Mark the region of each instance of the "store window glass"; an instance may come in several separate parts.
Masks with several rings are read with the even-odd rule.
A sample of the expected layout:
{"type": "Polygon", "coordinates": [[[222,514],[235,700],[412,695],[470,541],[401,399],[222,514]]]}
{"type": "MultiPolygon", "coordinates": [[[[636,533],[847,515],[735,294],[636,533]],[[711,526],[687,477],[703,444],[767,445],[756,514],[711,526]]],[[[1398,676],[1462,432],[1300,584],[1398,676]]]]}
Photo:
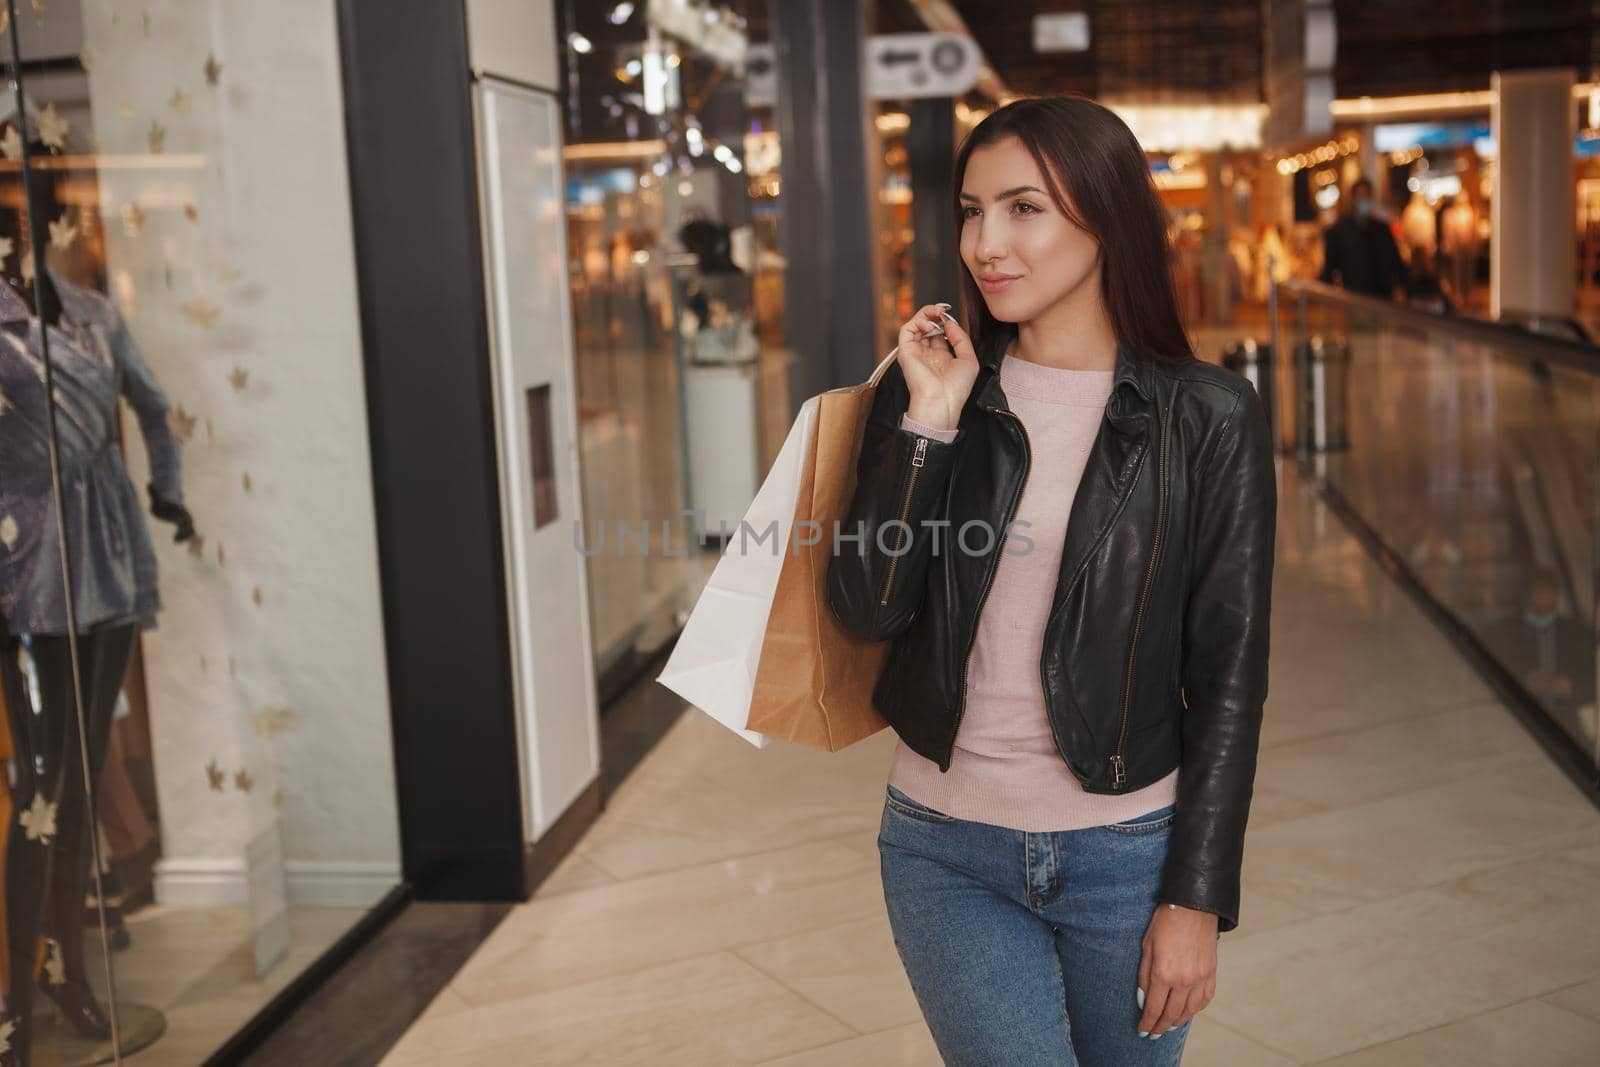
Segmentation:
{"type": "Polygon", "coordinates": [[[105,1063],[147,1048],[152,1062],[200,1063],[399,882],[398,838],[334,10],[320,3],[123,5],[109,0],[9,0],[0,11],[9,81],[0,102],[0,612],[4,617],[0,754],[8,767],[0,1063],[105,1063]]]}
{"type": "Polygon", "coordinates": [[[676,633],[717,558],[723,526],[735,531],[788,427],[781,321],[782,266],[777,244],[778,153],[766,80],[776,81],[770,56],[764,56],[764,4],[749,2],[692,7],[662,3],[567,3],[560,6],[564,55],[568,226],[585,512],[582,536],[591,593],[596,669],[602,701],[620,692],[676,633]],[[618,534],[648,531],[645,551],[618,534]]]}

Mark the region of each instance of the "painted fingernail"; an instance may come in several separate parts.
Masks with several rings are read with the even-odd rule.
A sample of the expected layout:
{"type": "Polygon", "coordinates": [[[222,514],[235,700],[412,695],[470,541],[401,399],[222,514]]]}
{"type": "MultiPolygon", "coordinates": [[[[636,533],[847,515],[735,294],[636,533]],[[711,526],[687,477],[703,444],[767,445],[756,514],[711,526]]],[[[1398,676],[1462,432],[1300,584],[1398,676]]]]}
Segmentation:
{"type": "Polygon", "coordinates": [[[959,325],[958,321],[948,312],[941,312],[942,316],[947,319],[949,319],[952,323],[956,323],[959,325]]]}
{"type": "Polygon", "coordinates": [[[1159,1040],[1162,1035],[1164,1034],[1158,1033],[1152,1035],[1151,1040],[1159,1040]]]}
{"type": "Polygon", "coordinates": [[[935,305],[936,306],[944,308],[949,308],[953,306],[948,303],[944,302],[940,302],[935,305]]]}
{"type": "Polygon", "coordinates": [[[1145,1038],[1149,1037],[1149,1032],[1145,1031],[1139,1031],[1139,1035],[1141,1038],[1145,1038]]]}
{"type": "Polygon", "coordinates": [[[1146,995],[1142,987],[1136,987],[1137,999],[1138,1006],[1141,1010],[1145,1005],[1146,995]]]}

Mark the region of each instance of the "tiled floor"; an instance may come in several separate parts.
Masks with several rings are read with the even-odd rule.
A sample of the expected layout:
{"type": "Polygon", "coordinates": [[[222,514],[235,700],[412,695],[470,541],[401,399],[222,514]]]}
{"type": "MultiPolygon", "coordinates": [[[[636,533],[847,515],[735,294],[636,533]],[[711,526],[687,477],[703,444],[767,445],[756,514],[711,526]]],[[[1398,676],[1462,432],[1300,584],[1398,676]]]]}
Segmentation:
{"type": "MultiPolygon", "coordinates": [[[[155,1007],[165,1015],[168,1029],[157,1042],[127,1059],[144,1067],[201,1063],[365,914],[365,909],[344,907],[290,909],[291,943],[288,954],[262,976],[255,975],[250,918],[245,908],[151,907],[127,917],[133,947],[114,956],[119,1001],[155,1007]]],[[[104,994],[99,975],[103,962],[94,946],[90,948],[89,970],[98,992],[104,994]]],[[[49,1059],[41,1049],[38,1059],[49,1059]]]]}
{"type": "MultiPolygon", "coordinates": [[[[1554,768],[1461,660],[1289,470],[1283,483],[1271,690],[1246,858],[1241,929],[1222,938],[1218,995],[1191,1031],[1187,1065],[1568,1065],[1600,1062],[1600,815],[1554,768]]],[[[759,752],[692,711],[622,785],[597,825],[537,897],[506,920],[384,1061],[389,1067],[448,1064],[623,1064],[790,1067],[934,1067],[940,1062],[899,965],[883,908],[875,841],[893,738],[887,731],[834,756],[780,744],[759,752]]]]}

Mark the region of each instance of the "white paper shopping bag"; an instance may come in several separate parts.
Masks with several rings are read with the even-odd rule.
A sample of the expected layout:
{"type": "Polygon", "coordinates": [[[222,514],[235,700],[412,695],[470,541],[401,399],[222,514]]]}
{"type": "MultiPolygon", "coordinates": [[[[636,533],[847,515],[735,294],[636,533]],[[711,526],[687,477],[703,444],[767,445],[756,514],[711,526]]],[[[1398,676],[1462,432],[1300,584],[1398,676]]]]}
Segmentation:
{"type": "Polygon", "coordinates": [[[812,396],[802,406],[782,448],[743,519],[749,531],[735,530],[696,604],[664,668],[655,679],[760,749],[771,739],[746,729],[768,618],[791,538],[803,466],[816,427],[819,399],[812,396]]]}

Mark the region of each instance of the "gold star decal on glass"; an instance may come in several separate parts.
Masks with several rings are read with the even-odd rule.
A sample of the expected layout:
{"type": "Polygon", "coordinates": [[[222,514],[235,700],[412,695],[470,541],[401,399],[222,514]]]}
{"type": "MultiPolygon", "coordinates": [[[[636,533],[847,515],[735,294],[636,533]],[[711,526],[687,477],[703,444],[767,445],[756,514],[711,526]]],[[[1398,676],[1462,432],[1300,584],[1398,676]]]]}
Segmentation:
{"type": "Polygon", "coordinates": [[[173,285],[173,271],[170,262],[164,265],[164,279],[166,288],[172,289],[173,285]]]}
{"type": "Polygon", "coordinates": [[[196,559],[203,559],[205,541],[203,537],[197,534],[187,542],[189,554],[196,559]]]}
{"type": "Polygon", "coordinates": [[[37,124],[39,138],[46,146],[59,151],[65,149],[65,140],[70,128],[70,123],[57,112],[54,102],[47,104],[38,117],[37,124]]]}
{"type": "Polygon", "coordinates": [[[297,716],[293,709],[285,706],[264,706],[249,715],[253,730],[262,737],[270,737],[288,732],[294,726],[297,716]]]}
{"type": "Polygon", "coordinates": [[[158,122],[152,121],[148,134],[149,151],[153,154],[161,154],[165,151],[166,129],[158,122]]]}
{"type": "Polygon", "coordinates": [[[181,116],[189,114],[190,108],[190,96],[180,87],[175,89],[167,105],[177,114],[181,116]]]}
{"type": "Polygon", "coordinates": [[[180,305],[185,316],[191,324],[203,329],[208,329],[212,328],[220,314],[220,309],[213,305],[202,295],[187,303],[180,305]]]}
{"type": "Polygon", "coordinates": [[[59,219],[48,223],[52,247],[61,251],[69,250],[76,241],[79,233],[78,227],[72,224],[67,213],[63,212],[59,219]]]}
{"type": "Polygon", "coordinates": [[[192,439],[198,419],[187,412],[180,403],[176,408],[172,409],[168,415],[169,426],[175,438],[181,442],[186,443],[192,439]]]}
{"type": "MultiPolygon", "coordinates": [[[[217,546],[217,558],[219,566],[225,566],[225,547],[220,541],[217,546]]],[[[230,674],[233,669],[233,661],[230,656],[230,674]]]]}
{"type": "Polygon", "coordinates": [[[54,938],[46,937],[46,956],[43,967],[46,978],[49,984],[53,986],[66,985],[65,967],[60,944],[54,938]]]}
{"type": "Polygon", "coordinates": [[[253,488],[251,476],[247,470],[242,476],[242,485],[244,492],[251,493],[253,488]]]}
{"type": "Polygon", "coordinates": [[[14,548],[20,537],[20,531],[14,516],[8,514],[0,519],[0,544],[4,545],[8,552],[14,548]]]}
{"type": "Polygon", "coordinates": [[[0,153],[8,160],[19,160],[22,152],[22,141],[17,129],[14,125],[7,124],[5,134],[0,137],[0,153]]]}
{"type": "Polygon", "coordinates": [[[125,230],[129,236],[137,236],[142,230],[147,217],[145,211],[135,202],[131,201],[123,207],[122,216],[125,230]]]}
{"type": "Polygon", "coordinates": [[[46,800],[41,793],[36,792],[30,807],[19,815],[19,823],[24,827],[26,840],[37,840],[48,845],[57,831],[56,823],[57,805],[46,800]]]}
{"type": "Polygon", "coordinates": [[[220,283],[226,287],[230,287],[236,284],[242,275],[238,270],[231,268],[226,268],[218,272],[218,278],[220,283]]]}
{"type": "Polygon", "coordinates": [[[120,98],[118,106],[119,114],[123,119],[130,119],[134,117],[135,111],[132,101],[126,97],[120,98]]]}
{"type": "Polygon", "coordinates": [[[252,595],[252,599],[257,608],[263,605],[263,594],[261,588],[258,586],[253,588],[252,595]]]}
{"type": "Polygon", "coordinates": [[[213,759],[206,767],[206,771],[210,788],[216,792],[222,792],[225,786],[226,774],[213,759]]]}
{"type": "Polygon", "coordinates": [[[214,427],[212,421],[208,418],[205,423],[206,427],[208,445],[215,445],[215,436],[214,427]]]}
{"type": "Polygon", "coordinates": [[[187,219],[192,222],[197,222],[199,219],[199,211],[193,203],[186,203],[184,206],[184,213],[187,219]]]}
{"type": "Polygon", "coordinates": [[[239,791],[247,793],[251,791],[256,781],[251,777],[246,769],[241,769],[235,774],[234,779],[235,784],[239,791]]]}
{"type": "Polygon", "coordinates": [[[223,66],[213,54],[208,56],[204,69],[204,75],[208,85],[213,87],[218,86],[223,66]]]}
{"type": "Polygon", "coordinates": [[[281,790],[275,790],[273,795],[272,802],[274,809],[281,809],[283,805],[283,796],[281,790]]]}
{"type": "Polygon", "coordinates": [[[248,387],[249,379],[249,372],[242,368],[236,366],[229,376],[229,382],[236,392],[242,392],[248,387]]]}
{"type": "Polygon", "coordinates": [[[236,676],[236,662],[234,657],[230,656],[228,660],[230,676],[236,676]]]}

